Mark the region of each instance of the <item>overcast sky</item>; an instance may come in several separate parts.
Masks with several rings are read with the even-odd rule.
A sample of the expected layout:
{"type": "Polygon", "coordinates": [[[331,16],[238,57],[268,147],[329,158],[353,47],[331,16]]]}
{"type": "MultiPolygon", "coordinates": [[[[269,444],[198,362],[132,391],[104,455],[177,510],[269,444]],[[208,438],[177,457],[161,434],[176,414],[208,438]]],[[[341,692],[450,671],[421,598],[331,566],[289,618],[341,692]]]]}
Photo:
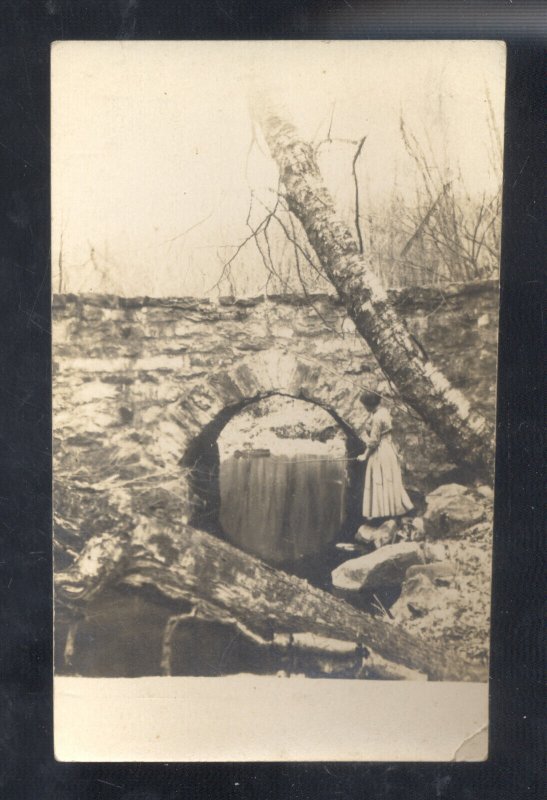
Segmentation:
{"type": "MultiPolygon", "coordinates": [[[[418,178],[415,165],[405,150],[399,127],[399,116],[431,152],[441,171],[461,171],[466,187],[473,196],[494,190],[501,176],[491,165],[491,135],[487,91],[501,133],[505,76],[505,47],[495,42],[63,42],[54,46],[52,61],[52,251],[54,291],[58,286],[59,251],[62,243],[63,289],[71,292],[104,291],[128,295],[201,295],[211,288],[220,273],[222,261],[248,233],[246,223],[251,187],[259,191],[276,185],[276,168],[256,144],[249,152],[253,132],[245,98],[249,75],[282,100],[304,137],[318,141],[326,137],[332,115],[332,137],[367,140],[358,166],[366,214],[379,208],[391,196],[395,182],[410,202],[415,196],[418,178]]],[[[351,169],[352,147],[341,144],[322,148],[321,169],[343,212],[347,212],[352,196],[351,169]]],[[[242,254],[239,268],[257,276],[250,290],[260,289],[260,258],[251,246],[242,254]]]]}

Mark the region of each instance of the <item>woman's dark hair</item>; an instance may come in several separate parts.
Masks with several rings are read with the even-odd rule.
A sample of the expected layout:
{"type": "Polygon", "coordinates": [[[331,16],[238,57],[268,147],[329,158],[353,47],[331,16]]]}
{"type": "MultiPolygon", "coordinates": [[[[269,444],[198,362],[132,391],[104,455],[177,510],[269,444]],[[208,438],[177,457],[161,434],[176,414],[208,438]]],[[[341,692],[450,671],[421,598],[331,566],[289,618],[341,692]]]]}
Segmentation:
{"type": "Polygon", "coordinates": [[[364,392],[360,397],[361,403],[369,410],[373,410],[377,408],[381,402],[381,398],[379,394],[372,392],[364,392]]]}

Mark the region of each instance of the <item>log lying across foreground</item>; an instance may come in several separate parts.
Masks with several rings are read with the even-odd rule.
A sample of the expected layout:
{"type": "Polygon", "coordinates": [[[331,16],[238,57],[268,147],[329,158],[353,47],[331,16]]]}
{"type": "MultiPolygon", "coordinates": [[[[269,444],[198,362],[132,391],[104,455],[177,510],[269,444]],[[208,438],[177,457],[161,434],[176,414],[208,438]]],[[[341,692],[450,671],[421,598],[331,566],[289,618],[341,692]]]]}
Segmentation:
{"type": "Polygon", "coordinates": [[[209,619],[232,619],[260,639],[271,641],[285,634],[309,634],[319,637],[357,643],[367,648],[395,667],[401,667],[399,677],[404,677],[407,669],[423,673],[431,680],[484,681],[488,678],[484,669],[464,662],[452,652],[431,645],[410,635],[394,624],[372,616],[297,577],[276,569],[205,532],[181,523],[141,516],[131,533],[104,533],[90,537],[69,569],[56,575],[56,595],[59,602],[81,609],[107,585],[124,584],[146,593],[157,592],[172,606],[174,614],[190,606],[203,606],[209,619]]]}

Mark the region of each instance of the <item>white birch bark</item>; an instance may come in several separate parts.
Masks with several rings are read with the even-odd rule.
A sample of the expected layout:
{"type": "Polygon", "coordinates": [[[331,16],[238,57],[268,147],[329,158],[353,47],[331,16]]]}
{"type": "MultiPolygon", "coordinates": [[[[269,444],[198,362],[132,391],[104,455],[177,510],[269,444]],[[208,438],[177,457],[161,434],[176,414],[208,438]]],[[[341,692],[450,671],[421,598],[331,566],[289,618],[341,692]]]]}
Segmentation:
{"type": "Polygon", "coordinates": [[[367,257],[360,252],[353,233],[341,217],[322,177],[312,146],[301,139],[293,123],[261,93],[255,92],[251,102],[252,113],[262,132],[280,172],[284,196],[289,208],[299,220],[318,259],[345,306],[358,331],[366,341],[383,371],[396,387],[401,397],[440,437],[454,461],[491,480],[494,466],[494,427],[474,409],[462,393],[455,389],[412,338],[403,319],[399,317],[389,300],[386,290],[371,269],[367,257]]]}

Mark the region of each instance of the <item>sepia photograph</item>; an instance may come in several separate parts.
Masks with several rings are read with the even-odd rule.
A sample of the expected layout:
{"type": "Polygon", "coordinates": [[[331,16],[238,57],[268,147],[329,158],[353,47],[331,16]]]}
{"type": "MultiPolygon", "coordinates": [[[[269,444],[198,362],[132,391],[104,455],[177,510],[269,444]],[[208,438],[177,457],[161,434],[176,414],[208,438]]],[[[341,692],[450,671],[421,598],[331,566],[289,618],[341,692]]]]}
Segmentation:
{"type": "Polygon", "coordinates": [[[52,312],[55,744],[59,760],[480,760],[487,756],[488,692],[506,46],[496,41],[64,41],[52,46],[52,312]]]}

